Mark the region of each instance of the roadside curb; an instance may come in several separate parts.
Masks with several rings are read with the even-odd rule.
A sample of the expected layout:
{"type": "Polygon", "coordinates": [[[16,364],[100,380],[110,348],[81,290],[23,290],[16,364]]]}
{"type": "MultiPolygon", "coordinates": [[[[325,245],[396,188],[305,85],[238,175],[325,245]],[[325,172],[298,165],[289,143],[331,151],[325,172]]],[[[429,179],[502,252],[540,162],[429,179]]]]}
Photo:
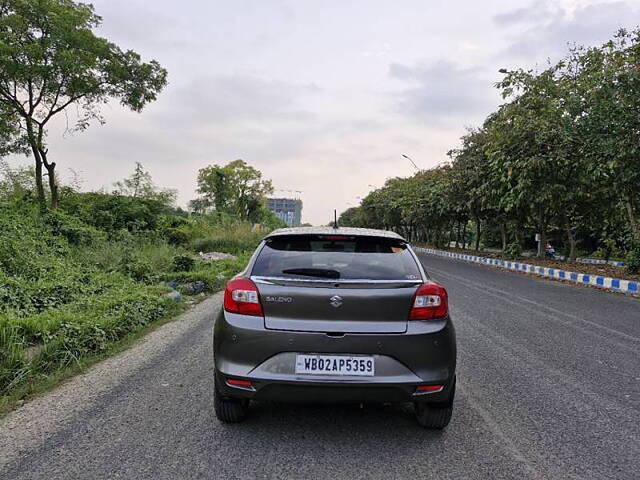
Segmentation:
{"type": "Polygon", "coordinates": [[[626,293],[639,294],[639,282],[620,279],[616,278],[599,276],[563,270],[518,262],[451,252],[427,248],[413,247],[416,252],[462,260],[469,262],[491,265],[506,269],[520,272],[534,274],[543,277],[572,282],[583,285],[589,285],[598,288],[614,290],[626,293]]]}

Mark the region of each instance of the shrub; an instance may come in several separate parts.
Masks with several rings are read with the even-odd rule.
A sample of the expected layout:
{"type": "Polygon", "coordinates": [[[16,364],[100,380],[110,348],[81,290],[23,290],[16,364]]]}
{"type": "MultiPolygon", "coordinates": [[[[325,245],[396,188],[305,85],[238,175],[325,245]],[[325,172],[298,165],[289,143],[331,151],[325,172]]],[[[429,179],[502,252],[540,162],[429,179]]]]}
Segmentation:
{"type": "Polygon", "coordinates": [[[14,278],[9,278],[5,277],[0,274],[0,312],[14,311],[30,311],[32,306],[31,299],[23,287],[23,283],[14,278]]]}
{"type": "Polygon", "coordinates": [[[9,208],[0,205],[0,272],[11,277],[19,277],[31,279],[37,279],[62,263],[62,258],[68,254],[68,243],[65,239],[53,236],[42,222],[37,211],[25,206],[18,208],[9,208]]]}
{"type": "Polygon", "coordinates": [[[640,242],[634,244],[627,254],[625,261],[626,267],[628,272],[632,274],[636,274],[640,273],[640,242]]]}
{"type": "Polygon", "coordinates": [[[52,234],[66,238],[69,243],[73,245],[87,245],[91,244],[100,238],[100,232],[94,228],[89,226],[76,218],[58,210],[48,212],[44,218],[44,223],[49,227],[52,234]]]}
{"type": "Polygon", "coordinates": [[[508,244],[504,252],[504,255],[510,258],[515,258],[521,256],[522,252],[522,248],[519,243],[514,242],[509,244],[508,244]]]}
{"type": "Polygon", "coordinates": [[[187,272],[192,270],[195,265],[195,261],[193,257],[186,255],[178,255],[173,258],[173,270],[177,272],[187,272]]]}
{"type": "Polygon", "coordinates": [[[155,273],[151,264],[151,263],[135,256],[125,256],[121,262],[119,271],[136,281],[144,283],[151,283],[155,278],[155,273]]]}
{"type": "Polygon", "coordinates": [[[165,217],[163,224],[162,231],[163,234],[169,243],[173,245],[186,245],[192,238],[192,227],[194,222],[182,217],[173,216],[171,217],[165,217]]]}
{"type": "Polygon", "coordinates": [[[602,245],[598,248],[594,254],[595,257],[603,259],[607,261],[613,257],[621,257],[621,251],[617,248],[616,241],[610,238],[608,238],[603,241],[602,245]]]}

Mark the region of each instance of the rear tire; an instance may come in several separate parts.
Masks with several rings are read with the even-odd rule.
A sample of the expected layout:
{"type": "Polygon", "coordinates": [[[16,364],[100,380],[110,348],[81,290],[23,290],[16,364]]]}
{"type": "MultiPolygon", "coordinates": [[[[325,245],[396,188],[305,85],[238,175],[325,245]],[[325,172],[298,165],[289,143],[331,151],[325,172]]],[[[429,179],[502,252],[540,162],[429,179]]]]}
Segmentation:
{"type": "Polygon", "coordinates": [[[453,408],[453,402],[455,395],[455,377],[453,384],[449,400],[442,403],[425,403],[415,402],[414,407],[417,423],[424,428],[442,430],[449,424],[452,416],[453,408]]]}
{"type": "Polygon", "coordinates": [[[216,382],[214,389],[214,408],[216,416],[219,420],[225,423],[238,423],[244,421],[247,416],[249,407],[249,401],[245,399],[235,399],[223,396],[219,390],[216,382]]]}

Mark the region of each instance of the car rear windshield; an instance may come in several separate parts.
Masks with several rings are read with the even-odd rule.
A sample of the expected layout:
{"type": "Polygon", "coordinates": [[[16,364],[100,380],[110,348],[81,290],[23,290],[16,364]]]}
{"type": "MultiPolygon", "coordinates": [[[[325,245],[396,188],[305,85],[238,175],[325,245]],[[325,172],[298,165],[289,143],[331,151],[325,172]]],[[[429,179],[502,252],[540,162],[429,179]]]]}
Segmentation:
{"type": "Polygon", "coordinates": [[[281,277],[337,279],[400,280],[421,280],[420,270],[405,243],[398,240],[374,237],[358,237],[331,235],[308,236],[297,235],[273,237],[267,240],[254,265],[252,275],[258,276],[281,277]]]}

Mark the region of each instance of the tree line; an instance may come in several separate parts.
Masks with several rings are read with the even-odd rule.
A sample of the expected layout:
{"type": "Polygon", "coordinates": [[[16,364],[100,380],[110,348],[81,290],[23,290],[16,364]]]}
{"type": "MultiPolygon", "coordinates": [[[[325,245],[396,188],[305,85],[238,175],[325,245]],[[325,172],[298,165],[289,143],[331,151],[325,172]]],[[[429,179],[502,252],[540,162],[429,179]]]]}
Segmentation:
{"type": "Polygon", "coordinates": [[[520,69],[500,71],[504,77],[496,85],[505,101],[478,126],[467,130],[458,147],[448,152],[450,160],[444,165],[421,171],[408,178],[393,178],[363,198],[359,206],[346,210],[340,217],[340,224],[397,230],[411,240],[447,247],[452,240],[462,247],[494,246],[517,256],[521,249],[535,247],[534,235],[540,234],[542,243],[553,240],[574,260],[579,251],[590,253],[599,248],[609,254],[640,251],[640,29],[630,30],[621,29],[604,45],[587,48],[573,45],[562,60],[537,71],[520,69]]]}

